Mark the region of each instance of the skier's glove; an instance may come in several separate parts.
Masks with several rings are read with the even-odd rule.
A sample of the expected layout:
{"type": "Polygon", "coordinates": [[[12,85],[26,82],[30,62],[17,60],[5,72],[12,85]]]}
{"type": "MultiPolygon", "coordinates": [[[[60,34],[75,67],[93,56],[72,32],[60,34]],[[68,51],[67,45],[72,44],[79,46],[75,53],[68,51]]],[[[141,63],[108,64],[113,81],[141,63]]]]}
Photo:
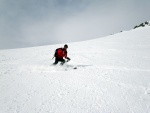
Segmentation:
{"type": "Polygon", "coordinates": [[[68,56],[67,58],[67,62],[69,62],[71,60],[68,56]]]}

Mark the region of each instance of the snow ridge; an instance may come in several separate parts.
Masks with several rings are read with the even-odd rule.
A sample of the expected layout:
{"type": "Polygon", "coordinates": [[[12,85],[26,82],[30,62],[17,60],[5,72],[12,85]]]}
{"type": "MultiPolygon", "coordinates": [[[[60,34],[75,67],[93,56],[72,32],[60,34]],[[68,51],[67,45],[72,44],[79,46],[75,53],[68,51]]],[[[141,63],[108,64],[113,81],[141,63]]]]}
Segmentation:
{"type": "Polygon", "coordinates": [[[141,27],[150,26],[150,21],[145,21],[147,22],[141,23],[141,24],[134,27],[133,29],[135,29],[141,27]]]}

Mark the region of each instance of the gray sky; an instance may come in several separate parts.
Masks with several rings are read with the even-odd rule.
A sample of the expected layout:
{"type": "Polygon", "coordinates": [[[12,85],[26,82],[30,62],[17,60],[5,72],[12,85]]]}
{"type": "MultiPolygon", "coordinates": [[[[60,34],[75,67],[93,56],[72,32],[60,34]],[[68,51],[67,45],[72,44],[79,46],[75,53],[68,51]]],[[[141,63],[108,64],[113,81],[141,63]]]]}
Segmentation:
{"type": "Polygon", "coordinates": [[[150,0],[0,0],[0,49],[6,49],[28,47],[46,45],[54,44],[59,43],[64,43],[76,41],[92,39],[97,38],[121,31],[122,30],[131,30],[134,26],[146,21],[150,19],[150,10],[149,3],[150,5],[150,0]]]}

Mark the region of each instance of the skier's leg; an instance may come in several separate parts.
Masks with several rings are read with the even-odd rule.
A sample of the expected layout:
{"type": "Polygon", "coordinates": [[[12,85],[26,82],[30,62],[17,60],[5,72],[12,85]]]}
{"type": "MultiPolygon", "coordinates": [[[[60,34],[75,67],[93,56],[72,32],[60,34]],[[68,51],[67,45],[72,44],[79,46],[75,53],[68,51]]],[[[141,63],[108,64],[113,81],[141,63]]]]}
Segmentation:
{"type": "Polygon", "coordinates": [[[55,62],[52,64],[56,65],[58,62],[59,61],[57,57],[55,57],[55,62]]]}
{"type": "Polygon", "coordinates": [[[63,65],[66,61],[63,59],[61,59],[61,65],[63,65]]]}

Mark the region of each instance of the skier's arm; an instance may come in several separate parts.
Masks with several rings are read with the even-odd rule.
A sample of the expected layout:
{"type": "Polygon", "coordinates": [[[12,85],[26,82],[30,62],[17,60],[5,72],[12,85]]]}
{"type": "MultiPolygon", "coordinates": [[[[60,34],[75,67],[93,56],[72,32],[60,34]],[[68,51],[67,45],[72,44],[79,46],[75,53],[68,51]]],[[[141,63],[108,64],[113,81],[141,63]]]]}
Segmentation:
{"type": "Polygon", "coordinates": [[[65,53],[65,57],[64,55],[65,59],[67,59],[68,61],[71,60],[68,56],[67,58],[67,50],[65,53]]]}

